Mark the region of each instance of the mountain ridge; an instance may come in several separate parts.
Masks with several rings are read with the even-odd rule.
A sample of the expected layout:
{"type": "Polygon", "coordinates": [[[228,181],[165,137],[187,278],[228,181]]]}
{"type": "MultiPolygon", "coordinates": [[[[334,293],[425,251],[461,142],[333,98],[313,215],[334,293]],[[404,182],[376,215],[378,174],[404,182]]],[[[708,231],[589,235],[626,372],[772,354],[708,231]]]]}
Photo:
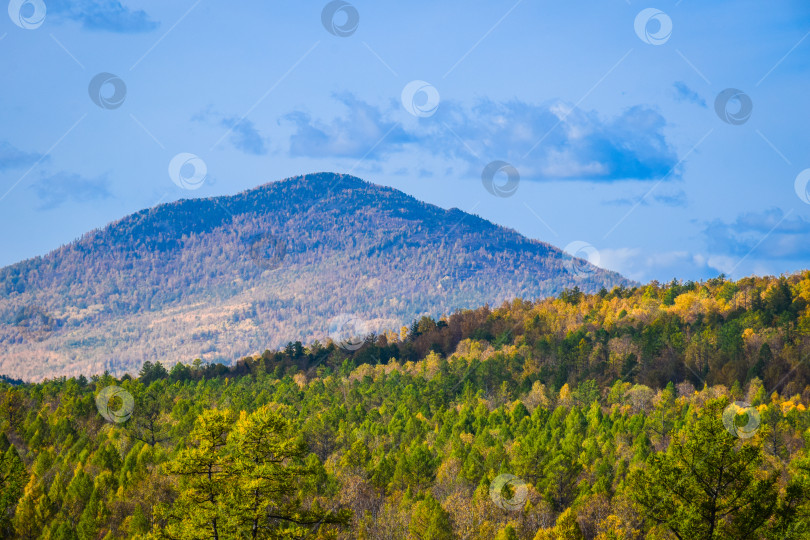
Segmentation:
{"type": "Polygon", "coordinates": [[[315,173],[269,182],[234,195],[174,201],[132,213],[51,252],[0,269],[0,372],[16,377],[35,378],[109,370],[114,373],[136,370],[146,359],[170,365],[193,358],[225,362],[297,339],[323,339],[336,316],[358,320],[362,329],[378,331],[397,328],[426,313],[435,316],[519,297],[538,298],[575,286],[587,292],[632,283],[615,273],[604,271],[562,253],[558,248],[457,209],[443,209],[389,187],[380,186],[349,175],[315,173]],[[31,356],[43,359],[38,365],[30,362],[31,356]]]}

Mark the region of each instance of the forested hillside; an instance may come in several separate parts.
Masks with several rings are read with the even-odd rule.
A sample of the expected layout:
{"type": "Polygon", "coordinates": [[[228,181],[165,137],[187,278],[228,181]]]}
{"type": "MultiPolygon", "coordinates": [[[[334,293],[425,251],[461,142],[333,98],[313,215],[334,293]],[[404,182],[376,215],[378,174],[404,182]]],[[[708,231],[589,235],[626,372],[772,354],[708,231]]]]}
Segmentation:
{"type": "Polygon", "coordinates": [[[425,316],[397,332],[368,336],[362,344],[291,342],[283,349],[241,359],[232,366],[205,363],[145,364],[137,378],[103,375],[16,385],[1,383],[0,412],[3,434],[0,467],[0,527],[5,537],[72,539],[131,538],[457,538],[476,539],[807,538],[810,533],[810,416],[810,372],[805,365],[810,344],[810,273],[790,276],[616,288],[588,296],[573,288],[552,299],[458,312],[436,320],[425,316]]]}
{"type": "Polygon", "coordinates": [[[188,362],[195,358],[224,362],[298,339],[308,342],[328,336],[342,318],[356,318],[360,326],[379,331],[398,327],[424,314],[434,315],[516,298],[542,298],[575,286],[589,292],[631,283],[619,275],[595,267],[555,248],[456,209],[445,210],[417,200],[397,190],[368,183],[352,176],[321,173],[270,183],[234,196],[179,201],[138,212],[46,255],[0,269],[0,373],[34,382],[48,376],[136,372],[145,361],[188,362]]]}

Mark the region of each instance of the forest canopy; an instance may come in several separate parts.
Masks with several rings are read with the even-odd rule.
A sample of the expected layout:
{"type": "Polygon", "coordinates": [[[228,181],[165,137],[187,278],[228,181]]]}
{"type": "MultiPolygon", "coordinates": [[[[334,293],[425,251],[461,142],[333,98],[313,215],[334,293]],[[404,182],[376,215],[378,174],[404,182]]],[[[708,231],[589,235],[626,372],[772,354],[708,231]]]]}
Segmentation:
{"type": "Polygon", "coordinates": [[[368,336],[357,346],[292,342],[283,349],[241,359],[232,365],[181,362],[168,369],[161,362],[145,364],[137,375],[62,378],[35,384],[0,382],[0,536],[15,538],[93,539],[112,538],[458,538],[477,539],[806,538],[810,531],[810,461],[806,444],[810,435],[808,369],[810,273],[776,278],[717,279],[701,283],[674,282],[584,294],[576,288],[539,302],[515,300],[498,307],[457,312],[437,320],[426,316],[399,330],[368,336]]]}

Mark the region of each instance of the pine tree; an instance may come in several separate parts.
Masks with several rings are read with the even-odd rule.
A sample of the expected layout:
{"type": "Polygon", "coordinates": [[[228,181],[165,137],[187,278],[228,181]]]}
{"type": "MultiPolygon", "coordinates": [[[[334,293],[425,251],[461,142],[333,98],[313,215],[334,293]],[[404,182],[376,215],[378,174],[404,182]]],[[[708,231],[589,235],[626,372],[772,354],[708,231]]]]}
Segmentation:
{"type": "Polygon", "coordinates": [[[245,538],[275,538],[286,535],[303,535],[310,530],[316,530],[325,524],[346,523],[348,516],[341,512],[323,512],[315,506],[304,510],[300,496],[308,479],[316,472],[302,462],[307,453],[303,440],[294,436],[293,424],[278,410],[266,406],[249,415],[243,411],[229,438],[229,445],[232,450],[232,461],[229,467],[229,476],[234,480],[226,503],[230,509],[229,528],[245,538]]]}
{"type": "Polygon", "coordinates": [[[722,412],[728,401],[724,398],[709,402],[686,427],[680,437],[674,439],[668,449],[651,457],[646,468],[636,471],[630,476],[629,483],[632,497],[648,518],[670,530],[677,538],[714,539],[752,538],[774,514],[776,508],[778,472],[763,477],[758,470],[763,461],[761,448],[752,440],[741,441],[727,431],[722,422],[722,412]]]}
{"type": "Polygon", "coordinates": [[[39,537],[42,529],[41,524],[47,523],[51,517],[51,508],[52,504],[46,493],[42,489],[39,479],[35,477],[31,477],[23,492],[23,495],[18,504],[16,512],[13,519],[13,525],[17,537],[22,539],[31,540],[39,537]]]}
{"type": "Polygon", "coordinates": [[[100,514],[102,514],[102,502],[98,490],[93,490],[91,495],[78,522],[77,529],[79,540],[93,540],[97,537],[102,521],[99,520],[100,514]]]}
{"type": "Polygon", "coordinates": [[[14,535],[11,519],[28,479],[24,464],[15,447],[9,443],[3,434],[3,439],[8,445],[5,451],[0,456],[0,537],[8,538],[14,535]]]}
{"type": "Polygon", "coordinates": [[[539,529],[533,540],[585,540],[577,521],[577,515],[570,507],[558,516],[553,528],[547,529],[539,529]]]}
{"type": "Polygon", "coordinates": [[[307,451],[302,441],[294,436],[292,424],[281,412],[266,406],[249,415],[243,411],[234,426],[230,413],[217,410],[205,411],[198,419],[192,432],[193,446],[182,451],[167,468],[169,472],[180,477],[180,495],[171,507],[161,506],[158,516],[169,521],[160,534],[169,538],[190,539],[261,538],[300,537],[327,524],[346,524],[350,517],[344,512],[323,511],[316,503],[305,509],[301,498],[307,490],[307,478],[315,474],[314,469],[303,461],[307,451]]]}
{"type": "Polygon", "coordinates": [[[453,532],[450,520],[449,515],[431,495],[427,495],[423,500],[419,502],[414,506],[412,515],[409,526],[409,532],[412,538],[419,540],[444,540],[453,538],[453,532]]]}
{"type": "Polygon", "coordinates": [[[496,536],[494,540],[520,540],[517,532],[512,525],[507,525],[501,529],[496,536]]]}
{"type": "Polygon", "coordinates": [[[214,409],[203,412],[198,418],[191,433],[192,445],[182,451],[177,458],[168,465],[167,472],[179,476],[181,490],[177,500],[169,507],[164,506],[159,509],[162,518],[167,519],[167,525],[162,533],[166,536],[180,539],[225,538],[223,529],[227,520],[222,502],[233,486],[228,477],[231,464],[225,448],[232,421],[230,412],[214,409]]]}

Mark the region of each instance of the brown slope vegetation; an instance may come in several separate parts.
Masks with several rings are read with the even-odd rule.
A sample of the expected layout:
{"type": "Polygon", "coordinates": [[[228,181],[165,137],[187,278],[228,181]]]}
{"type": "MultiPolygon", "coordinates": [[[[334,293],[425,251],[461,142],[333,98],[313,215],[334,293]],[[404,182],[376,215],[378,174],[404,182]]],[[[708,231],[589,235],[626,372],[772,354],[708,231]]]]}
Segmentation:
{"type": "Polygon", "coordinates": [[[63,375],[135,371],[147,360],[172,364],[198,357],[208,361],[227,361],[296,339],[306,342],[329,335],[329,321],[342,312],[360,318],[369,330],[394,329],[422,314],[438,314],[518,297],[541,298],[575,286],[587,292],[629,283],[619,275],[576,262],[580,271],[574,271],[571,258],[555,248],[456,209],[446,210],[419,201],[399,191],[371,184],[350,176],[320,173],[267,184],[234,196],[177,201],[133,214],[43,256],[0,269],[0,373],[32,380],[63,375]]]}

